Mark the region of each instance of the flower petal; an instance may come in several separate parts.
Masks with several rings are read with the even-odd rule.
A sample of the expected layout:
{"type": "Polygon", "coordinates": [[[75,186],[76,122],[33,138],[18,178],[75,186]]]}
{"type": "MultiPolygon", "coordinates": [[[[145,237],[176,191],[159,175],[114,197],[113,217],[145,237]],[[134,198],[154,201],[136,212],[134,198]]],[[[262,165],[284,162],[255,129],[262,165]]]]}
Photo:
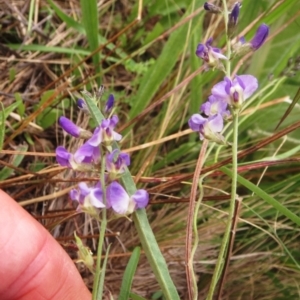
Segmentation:
{"type": "Polygon", "coordinates": [[[194,131],[199,131],[200,124],[201,126],[205,121],[206,123],[206,118],[202,117],[200,114],[193,114],[189,120],[188,123],[190,128],[194,131]]]}
{"type": "Polygon", "coordinates": [[[254,76],[250,75],[241,75],[237,77],[243,82],[245,87],[244,92],[244,100],[245,100],[251,96],[256,90],[258,87],[258,82],[256,78],[254,76]]]}
{"type": "Polygon", "coordinates": [[[72,167],[70,163],[70,160],[72,156],[72,154],[67,151],[63,146],[58,146],[56,149],[56,159],[58,163],[62,166],[66,166],[70,168],[72,167]]]}
{"type": "Polygon", "coordinates": [[[136,208],[140,209],[141,208],[145,208],[147,205],[149,201],[149,195],[147,191],[143,189],[140,189],[136,191],[132,197],[132,198],[136,204],[136,208]]]}
{"type": "Polygon", "coordinates": [[[124,215],[127,212],[130,198],[126,191],[124,189],[118,182],[114,181],[107,187],[106,192],[107,200],[109,204],[113,209],[116,213],[124,215]]]}

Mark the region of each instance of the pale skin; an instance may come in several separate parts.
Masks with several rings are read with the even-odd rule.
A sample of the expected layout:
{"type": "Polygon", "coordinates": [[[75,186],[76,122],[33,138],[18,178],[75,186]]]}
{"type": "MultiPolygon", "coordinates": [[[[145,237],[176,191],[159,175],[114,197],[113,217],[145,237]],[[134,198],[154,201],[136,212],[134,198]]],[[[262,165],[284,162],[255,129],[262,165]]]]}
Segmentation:
{"type": "Polygon", "coordinates": [[[22,208],[9,196],[0,189],[0,299],[3,300],[64,300],[91,300],[91,295],[82,280],[73,262],[63,249],[47,231],[44,227],[40,224],[22,208]]]}

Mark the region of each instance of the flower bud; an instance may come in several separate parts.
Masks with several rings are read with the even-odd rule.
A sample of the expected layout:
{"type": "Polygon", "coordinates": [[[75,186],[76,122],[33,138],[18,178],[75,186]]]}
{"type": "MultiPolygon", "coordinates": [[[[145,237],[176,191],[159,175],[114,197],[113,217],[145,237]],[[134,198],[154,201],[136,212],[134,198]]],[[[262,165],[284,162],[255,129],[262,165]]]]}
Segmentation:
{"type": "Polygon", "coordinates": [[[217,14],[222,13],[222,9],[219,7],[213,4],[206,2],[204,4],[204,9],[209,12],[215,14],[217,14]]]}

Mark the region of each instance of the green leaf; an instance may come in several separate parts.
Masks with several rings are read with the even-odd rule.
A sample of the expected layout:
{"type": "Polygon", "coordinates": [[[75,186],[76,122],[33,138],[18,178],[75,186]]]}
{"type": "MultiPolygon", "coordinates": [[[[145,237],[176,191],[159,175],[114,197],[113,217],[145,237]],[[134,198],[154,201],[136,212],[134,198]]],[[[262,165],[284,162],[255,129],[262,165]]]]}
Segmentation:
{"type": "MultiPolygon", "coordinates": [[[[239,174],[237,180],[237,181],[244,186],[253,192],[262,199],[264,200],[271,205],[279,212],[284,215],[288,218],[295,223],[300,226],[300,217],[299,217],[287,208],[272,197],[260,188],[241,176],[239,174]]],[[[232,177],[232,173],[229,169],[225,167],[221,167],[220,170],[224,173],[230,177],[232,177]]]]}
{"type": "Polygon", "coordinates": [[[72,18],[65,14],[52,0],[48,0],[48,2],[59,18],[66,23],[68,27],[74,28],[76,30],[81,34],[85,34],[85,30],[83,26],[72,18]]]}
{"type": "MultiPolygon", "coordinates": [[[[10,168],[5,166],[0,172],[0,180],[4,180],[8,178],[15,172],[14,169],[10,168]]],[[[13,155],[11,160],[10,163],[11,164],[15,167],[18,167],[22,161],[24,157],[24,155],[22,154],[15,154],[17,155],[13,155]]],[[[15,150],[16,151],[22,152],[26,152],[28,148],[28,147],[27,143],[26,145],[18,145],[15,150]]]]}
{"type": "MultiPolygon", "coordinates": [[[[188,29],[188,22],[181,27],[170,35],[170,37],[168,41],[165,45],[160,56],[159,57],[156,62],[143,77],[140,85],[139,90],[134,99],[134,102],[131,109],[129,114],[131,119],[138,115],[150,102],[153,97],[159,90],[164,81],[166,81],[177,61],[184,48],[182,44],[186,37],[188,29]]],[[[185,19],[188,14],[190,10],[181,18],[185,19]]]]}
{"type": "Polygon", "coordinates": [[[123,276],[120,292],[119,298],[120,300],[125,299],[129,299],[129,296],[133,280],[134,275],[136,271],[140,256],[140,252],[141,252],[139,247],[136,247],[133,251],[129,261],[127,265],[123,276]]]}
{"type": "MultiPolygon", "coordinates": [[[[82,23],[85,29],[87,38],[89,44],[89,48],[91,52],[95,51],[99,46],[99,36],[98,32],[99,24],[99,18],[98,14],[97,1],[95,0],[90,0],[88,1],[84,0],[80,0],[82,13],[82,23]]],[[[94,55],[93,56],[93,61],[96,71],[96,73],[100,74],[100,52],[99,52],[94,55]]],[[[100,84],[100,82],[97,83],[100,84]]]]}

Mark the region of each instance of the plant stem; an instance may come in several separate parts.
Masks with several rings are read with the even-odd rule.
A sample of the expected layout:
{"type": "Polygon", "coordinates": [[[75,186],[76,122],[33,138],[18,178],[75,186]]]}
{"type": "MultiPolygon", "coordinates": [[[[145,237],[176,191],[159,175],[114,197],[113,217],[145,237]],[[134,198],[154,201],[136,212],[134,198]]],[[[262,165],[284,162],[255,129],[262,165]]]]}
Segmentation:
{"type": "Polygon", "coordinates": [[[197,190],[199,179],[204,162],[206,150],[208,145],[208,140],[204,139],[199,155],[197,162],[196,168],[194,173],[188,210],[188,214],[186,230],[186,250],[185,254],[186,272],[187,285],[188,289],[189,299],[193,299],[197,300],[197,285],[195,288],[195,279],[193,267],[192,245],[193,225],[193,221],[195,217],[195,210],[197,190]]]}
{"type": "MultiPolygon", "coordinates": [[[[105,235],[105,233],[107,225],[107,213],[106,208],[104,208],[100,211],[102,212],[102,217],[101,224],[99,220],[98,226],[100,227],[100,231],[98,244],[97,255],[96,269],[94,281],[93,285],[93,289],[92,300],[101,300],[102,298],[103,290],[103,286],[101,286],[101,260],[102,253],[105,235]]],[[[101,150],[101,158],[102,156],[101,163],[101,173],[100,178],[101,186],[103,194],[102,196],[103,198],[103,204],[106,205],[106,199],[105,178],[105,161],[102,149],[101,150]]],[[[105,271],[103,270],[102,270],[103,273],[105,271]]]]}
{"type": "Polygon", "coordinates": [[[233,119],[233,133],[232,156],[232,178],[231,197],[229,210],[228,215],[228,219],[225,230],[224,236],[222,242],[221,247],[215,269],[210,287],[207,298],[207,300],[213,299],[214,291],[216,287],[219,277],[224,265],[224,258],[229,240],[231,228],[232,221],[234,216],[235,206],[236,195],[237,179],[237,156],[238,134],[238,112],[233,110],[232,109],[233,119]]]}

